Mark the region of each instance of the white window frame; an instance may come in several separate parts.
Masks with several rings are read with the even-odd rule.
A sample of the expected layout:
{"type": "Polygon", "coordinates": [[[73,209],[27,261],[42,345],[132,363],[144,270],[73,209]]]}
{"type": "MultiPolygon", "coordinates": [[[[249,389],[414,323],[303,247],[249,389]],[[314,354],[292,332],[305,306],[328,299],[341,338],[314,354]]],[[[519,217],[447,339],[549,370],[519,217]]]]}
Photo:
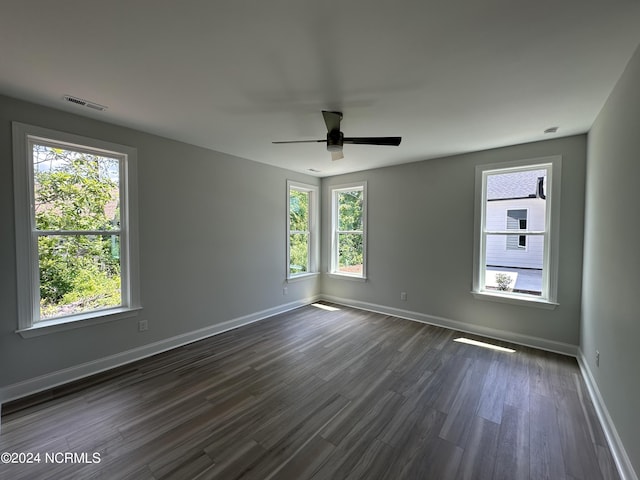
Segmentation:
{"type": "Polygon", "coordinates": [[[561,166],[561,155],[540,158],[482,165],[476,166],[475,184],[474,241],[474,255],[472,295],[477,299],[552,309],[558,305],[557,298],[559,251],[560,207],[561,166]],[[489,231],[484,228],[486,213],[487,175],[535,169],[546,169],[546,204],[545,229],[541,231],[521,230],[489,231]],[[542,295],[538,296],[511,292],[498,292],[485,289],[486,238],[488,234],[511,235],[542,235],[544,239],[542,295]]]}
{"type": "Polygon", "coordinates": [[[141,308],[139,281],[138,252],[137,149],[131,147],[12,121],[15,213],[18,307],[18,326],[17,333],[26,338],[95,324],[136,315],[141,308]],[[121,209],[120,228],[121,284],[121,306],[102,309],[72,315],[55,317],[47,320],[39,320],[39,281],[38,232],[35,226],[32,143],[37,141],[55,145],[72,150],[89,152],[116,158],[120,161],[120,203],[121,209]]]}
{"type": "Polygon", "coordinates": [[[286,277],[287,281],[291,281],[318,275],[319,269],[319,254],[320,250],[319,239],[319,187],[317,186],[290,180],[287,180],[286,201],[286,277]],[[290,236],[292,232],[290,226],[290,194],[292,190],[308,193],[309,197],[309,205],[308,209],[309,221],[308,240],[308,271],[295,274],[290,273],[290,236]]]}
{"type": "Polygon", "coordinates": [[[358,182],[331,187],[331,220],[330,257],[329,274],[336,277],[360,280],[367,280],[367,181],[358,182]],[[363,265],[362,274],[356,274],[339,271],[339,245],[338,247],[339,234],[344,233],[360,233],[360,231],[338,231],[339,224],[338,219],[339,212],[338,205],[338,193],[360,190],[363,192],[363,210],[362,214],[363,228],[361,233],[363,238],[363,265]]]}

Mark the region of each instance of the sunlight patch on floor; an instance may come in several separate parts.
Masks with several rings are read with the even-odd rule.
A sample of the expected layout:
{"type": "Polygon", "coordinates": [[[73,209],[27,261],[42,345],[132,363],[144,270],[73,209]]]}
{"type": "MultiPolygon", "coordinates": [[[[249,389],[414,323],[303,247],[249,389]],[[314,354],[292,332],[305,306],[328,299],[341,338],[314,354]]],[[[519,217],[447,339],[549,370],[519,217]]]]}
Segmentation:
{"type": "Polygon", "coordinates": [[[463,337],[454,339],[454,341],[467,344],[496,350],[511,353],[515,353],[515,350],[508,348],[495,345],[470,339],[463,337]]]}
{"type": "Polygon", "coordinates": [[[310,305],[312,306],[321,309],[329,311],[339,311],[340,309],[336,307],[333,307],[331,306],[318,303],[314,303],[310,305]]]}

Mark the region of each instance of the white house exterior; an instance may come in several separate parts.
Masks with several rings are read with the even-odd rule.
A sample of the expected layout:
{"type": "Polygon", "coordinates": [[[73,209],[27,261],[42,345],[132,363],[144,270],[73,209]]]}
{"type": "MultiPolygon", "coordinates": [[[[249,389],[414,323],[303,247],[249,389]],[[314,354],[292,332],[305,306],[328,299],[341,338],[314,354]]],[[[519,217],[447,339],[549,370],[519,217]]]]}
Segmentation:
{"type": "MultiPolygon", "coordinates": [[[[486,229],[492,231],[500,231],[514,229],[544,230],[546,201],[545,195],[546,187],[546,173],[543,169],[488,176],[487,182],[486,229]]],[[[543,269],[543,237],[530,235],[488,235],[486,241],[486,266],[497,267],[531,269],[543,269]]]]}

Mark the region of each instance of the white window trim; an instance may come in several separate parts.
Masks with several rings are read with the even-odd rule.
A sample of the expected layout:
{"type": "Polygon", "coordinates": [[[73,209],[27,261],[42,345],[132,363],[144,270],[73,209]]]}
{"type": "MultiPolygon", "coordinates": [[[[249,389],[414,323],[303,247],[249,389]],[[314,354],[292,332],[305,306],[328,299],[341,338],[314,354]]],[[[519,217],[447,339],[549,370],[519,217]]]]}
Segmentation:
{"type": "Polygon", "coordinates": [[[18,314],[18,328],[16,332],[26,338],[95,324],[136,315],[141,308],[140,298],[138,250],[137,150],[131,147],[12,121],[16,247],[18,314]],[[39,308],[39,286],[37,242],[33,233],[34,227],[32,212],[33,187],[30,161],[29,142],[34,139],[39,139],[67,145],[71,148],[82,150],[88,148],[123,159],[123,167],[120,172],[121,196],[120,200],[122,205],[120,243],[126,247],[121,250],[122,270],[127,272],[122,278],[122,305],[115,308],[108,308],[35,322],[34,317],[39,308]]]}
{"type": "Polygon", "coordinates": [[[476,299],[543,308],[552,309],[559,305],[557,299],[559,252],[561,166],[561,156],[544,157],[508,162],[476,165],[475,187],[473,277],[472,293],[476,299]],[[484,237],[481,233],[483,226],[486,207],[486,176],[493,171],[508,172],[509,169],[518,170],[524,167],[533,167],[547,164],[550,172],[547,176],[547,189],[545,193],[547,200],[547,212],[545,220],[545,242],[543,260],[543,295],[539,297],[531,295],[512,293],[501,293],[485,290],[481,286],[485,284],[484,274],[485,254],[484,237]]]}
{"type": "Polygon", "coordinates": [[[367,281],[367,185],[366,181],[352,183],[333,186],[331,188],[331,222],[330,245],[330,259],[328,275],[337,278],[363,281],[367,281]],[[362,275],[343,272],[338,271],[338,237],[337,233],[338,219],[338,209],[337,194],[341,192],[355,190],[362,190],[363,194],[363,271],[362,275]]]}
{"type": "Polygon", "coordinates": [[[317,276],[319,273],[319,260],[320,250],[319,225],[320,211],[319,186],[299,182],[291,180],[287,180],[286,197],[286,267],[285,269],[287,282],[300,280],[317,276]],[[290,269],[290,193],[292,189],[309,193],[309,257],[308,262],[310,271],[297,274],[291,274],[290,269]]]}

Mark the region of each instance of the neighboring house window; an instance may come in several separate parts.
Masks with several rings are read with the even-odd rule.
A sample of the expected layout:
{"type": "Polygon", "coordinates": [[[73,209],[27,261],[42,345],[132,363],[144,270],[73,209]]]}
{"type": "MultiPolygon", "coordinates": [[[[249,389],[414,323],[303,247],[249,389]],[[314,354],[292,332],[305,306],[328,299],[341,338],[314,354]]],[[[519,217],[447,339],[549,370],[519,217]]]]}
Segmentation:
{"type": "Polygon", "coordinates": [[[481,297],[496,297],[500,299],[525,300],[538,303],[556,304],[557,280],[560,182],[560,156],[541,159],[503,164],[478,166],[476,170],[476,229],[473,292],[481,297]]]}
{"type": "MultiPolygon", "coordinates": [[[[510,230],[527,230],[527,209],[509,209],[507,212],[507,224],[506,228],[510,230]]],[[[521,250],[526,248],[526,235],[509,235],[506,239],[506,248],[510,250],[521,250]]]]}
{"type": "Polygon", "coordinates": [[[38,330],[42,333],[83,324],[80,320],[90,320],[113,315],[118,317],[127,316],[139,307],[135,199],[136,151],[132,148],[14,122],[13,130],[19,313],[19,331],[38,330]]]}
{"type": "Polygon", "coordinates": [[[330,273],[361,278],[366,278],[366,182],[332,189],[332,228],[331,251],[331,262],[330,273]]]}
{"type": "Polygon", "coordinates": [[[287,181],[287,236],[288,240],[287,257],[287,278],[291,278],[317,272],[319,246],[317,226],[318,222],[318,187],[289,181],[287,181]]]}

